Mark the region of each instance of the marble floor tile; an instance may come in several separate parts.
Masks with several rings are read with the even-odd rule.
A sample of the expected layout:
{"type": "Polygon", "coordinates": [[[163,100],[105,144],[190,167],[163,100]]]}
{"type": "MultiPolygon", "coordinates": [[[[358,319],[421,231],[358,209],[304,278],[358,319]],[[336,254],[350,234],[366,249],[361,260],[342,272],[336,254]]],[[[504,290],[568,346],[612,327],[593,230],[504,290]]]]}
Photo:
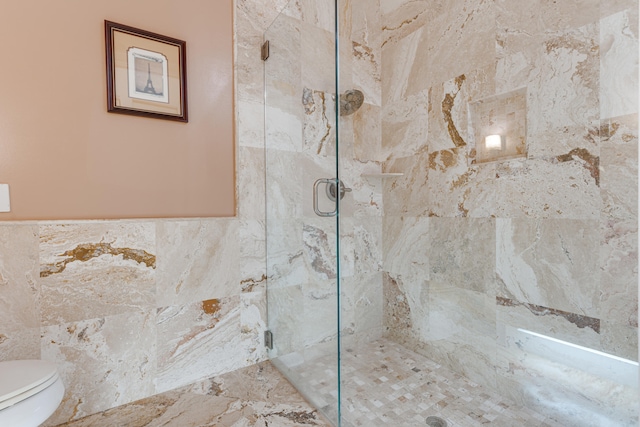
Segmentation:
{"type": "Polygon", "coordinates": [[[330,426],[317,411],[308,404],[270,362],[265,362],[206,380],[192,385],[153,396],[58,426],[61,427],[208,427],[212,426],[227,427],[257,427],[330,426]]]}

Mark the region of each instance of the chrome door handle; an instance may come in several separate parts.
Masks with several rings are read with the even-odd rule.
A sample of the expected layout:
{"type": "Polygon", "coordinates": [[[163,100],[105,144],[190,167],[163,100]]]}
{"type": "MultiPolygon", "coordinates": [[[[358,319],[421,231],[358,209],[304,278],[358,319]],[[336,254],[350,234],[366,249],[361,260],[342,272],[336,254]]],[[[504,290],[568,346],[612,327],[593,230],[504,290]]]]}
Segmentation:
{"type": "Polygon", "coordinates": [[[338,207],[336,202],[334,210],[329,212],[321,211],[319,207],[319,193],[318,189],[319,185],[324,183],[326,186],[332,185],[336,185],[337,180],[333,179],[322,178],[315,181],[313,187],[313,208],[316,215],[323,217],[329,217],[336,216],[338,207]]]}

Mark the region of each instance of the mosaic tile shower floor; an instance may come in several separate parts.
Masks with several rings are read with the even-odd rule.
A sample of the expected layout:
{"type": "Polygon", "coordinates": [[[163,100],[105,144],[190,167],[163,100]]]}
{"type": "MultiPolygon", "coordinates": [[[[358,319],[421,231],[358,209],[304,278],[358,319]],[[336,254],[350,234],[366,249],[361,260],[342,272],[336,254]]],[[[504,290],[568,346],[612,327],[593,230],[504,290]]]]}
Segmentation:
{"type": "MultiPolygon", "coordinates": [[[[533,411],[515,404],[420,355],[413,352],[394,342],[383,339],[359,346],[356,350],[347,349],[342,356],[343,400],[342,410],[344,427],[372,426],[426,426],[426,417],[437,416],[446,420],[449,427],[493,426],[498,427],[565,427],[533,411]]],[[[317,402],[335,402],[335,355],[317,359],[295,368],[298,372],[292,372],[310,383],[321,395],[317,402]]],[[[329,414],[336,412],[329,407],[325,407],[324,412],[329,414]]]]}

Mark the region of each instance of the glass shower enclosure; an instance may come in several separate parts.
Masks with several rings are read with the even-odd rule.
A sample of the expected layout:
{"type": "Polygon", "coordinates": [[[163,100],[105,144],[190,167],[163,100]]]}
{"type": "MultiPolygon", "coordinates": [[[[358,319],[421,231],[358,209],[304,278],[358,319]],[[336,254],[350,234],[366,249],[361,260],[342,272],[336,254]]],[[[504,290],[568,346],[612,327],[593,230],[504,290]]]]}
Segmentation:
{"type": "Polygon", "coordinates": [[[264,63],[268,330],[271,343],[270,360],[333,425],[423,425],[438,418],[455,425],[637,426],[638,418],[638,0],[565,2],[497,0],[410,1],[406,0],[290,1],[264,34],[270,50],[264,63]]]}
{"type": "Polygon", "coordinates": [[[269,336],[271,343],[270,356],[273,362],[299,389],[302,394],[336,423],[338,419],[339,389],[339,300],[340,296],[339,223],[340,196],[348,190],[339,180],[336,95],[335,14],[333,1],[322,1],[317,3],[321,25],[314,25],[301,20],[295,2],[290,3],[270,26],[264,36],[263,57],[265,61],[266,215],[269,336]],[[310,384],[306,377],[324,377],[320,383],[310,384]],[[326,364],[312,363],[320,357],[329,358],[326,364]]]}

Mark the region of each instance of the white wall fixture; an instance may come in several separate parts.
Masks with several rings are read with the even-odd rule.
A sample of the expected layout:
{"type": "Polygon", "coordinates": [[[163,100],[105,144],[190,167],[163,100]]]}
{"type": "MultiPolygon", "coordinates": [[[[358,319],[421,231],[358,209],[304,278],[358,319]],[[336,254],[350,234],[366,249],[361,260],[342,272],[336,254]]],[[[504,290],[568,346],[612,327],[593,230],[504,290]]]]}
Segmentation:
{"type": "Polygon", "coordinates": [[[10,201],[9,188],[9,184],[0,184],[0,212],[10,212],[10,201]]]}

